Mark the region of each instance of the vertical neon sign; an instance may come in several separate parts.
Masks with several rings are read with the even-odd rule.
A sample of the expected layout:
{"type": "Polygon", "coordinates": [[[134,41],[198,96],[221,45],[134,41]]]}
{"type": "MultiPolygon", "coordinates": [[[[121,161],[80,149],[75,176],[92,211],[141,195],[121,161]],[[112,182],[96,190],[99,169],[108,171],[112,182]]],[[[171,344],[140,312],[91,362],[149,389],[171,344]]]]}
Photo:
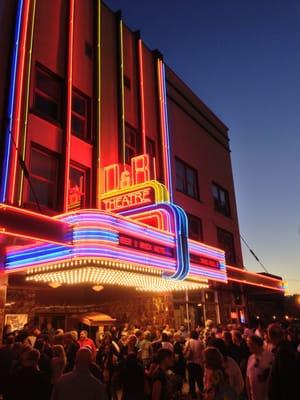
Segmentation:
{"type": "Polygon", "coordinates": [[[159,97],[160,113],[160,118],[162,139],[163,149],[164,169],[164,173],[165,183],[167,187],[170,194],[170,200],[173,201],[172,178],[171,170],[170,145],[167,109],[166,89],[165,74],[165,70],[164,65],[162,60],[158,59],[157,61],[157,65],[159,97]]]}
{"type": "Polygon", "coordinates": [[[30,4],[29,0],[25,0],[23,4],[23,12],[21,28],[19,41],[18,56],[18,64],[16,78],[16,86],[15,107],[13,115],[13,124],[11,133],[13,137],[15,143],[13,149],[11,153],[11,162],[10,169],[11,177],[9,191],[9,196],[8,200],[12,205],[14,203],[14,199],[16,180],[16,174],[18,154],[19,141],[20,133],[20,124],[21,112],[22,100],[24,77],[25,54],[26,48],[26,40],[28,24],[29,8],[30,4]]]}
{"type": "Polygon", "coordinates": [[[138,49],[139,69],[139,73],[140,95],[140,103],[141,121],[142,143],[142,151],[145,155],[146,151],[146,138],[145,117],[145,108],[144,93],[144,89],[143,68],[143,48],[142,41],[139,37],[138,42],[138,49]]]}
{"type": "Polygon", "coordinates": [[[100,162],[101,140],[101,0],[98,0],[97,5],[97,105],[96,126],[97,138],[96,143],[97,147],[96,152],[96,161],[97,165],[96,182],[96,207],[99,209],[101,206],[100,192],[101,194],[100,177],[101,166],[100,162]]]}
{"type": "Polygon", "coordinates": [[[16,83],[16,76],[18,57],[18,53],[22,16],[23,0],[19,0],[17,5],[16,18],[16,23],[14,37],[14,44],[13,48],[11,68],[10,77],[10,83],[8,99],[7,116],[8,119],[7,124],[5,131],[5,144],[3,161],[2,168],[2,179],[0,191],[0,198],[1,202],[6,202],[7,198],[7,190],[9,170],[9,165],[11,152],[12,138],[12,130],[13,118],[14,106],[16,83]]]}
{"type": "Polygon", "coordinates": [[[66,137],[65,142],[66,146],[65,153],[65,170],[64,193],[64,211],[66,212],[68,208],[69,177],[70,159],[71,126],[72,100],[73,69],[73,53],[74,31],[74,12],[75,0],[70,0],[69,5],[69,23],[68,46],[68,56],[67,79],[67,104],[66,127],[66,137]]]}
{"type": "MultiPolygon", "coordinates": [[[[25,159],[26,149],[27,128],[28,124],[29,97],[30,91],[31,68],[32,64],[32,58],[33,38],[35,19],[36,4],[36,0],[32,0],[32,17],[29,34],[29,47],[27,65],[27,80],[25,88],[24,98],[25,98],[23,129],[22,148],[21,154],[23,160],[25,159]]],[[[18,204],[20,207],[22,203],[22,199],[24,180],[24,174],[23,170],[21,170],[19,190],[18,197],[18,204]]]]}
{"type": "Polygon", "coordinates": [[[125,105],[124,82],[124,52],[123,43],[124,45],[123,36],[123,23],[120,15],[118,22],[119,24],[119,48],[120,70],[120,89],[121,95],[120,99],[121,117],[120,129],[121,129],[122,151],[121,153],[122,159],[123,164],[125,164],[126,159],[125,148],[125,105]]]}

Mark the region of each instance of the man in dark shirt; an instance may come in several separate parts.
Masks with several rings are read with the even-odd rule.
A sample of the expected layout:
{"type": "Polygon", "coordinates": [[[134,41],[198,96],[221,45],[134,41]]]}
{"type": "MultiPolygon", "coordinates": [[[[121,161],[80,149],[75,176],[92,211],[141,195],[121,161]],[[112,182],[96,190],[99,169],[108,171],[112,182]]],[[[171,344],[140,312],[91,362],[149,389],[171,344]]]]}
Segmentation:
{"type": "Polygon", "coordinates": [[[271,324],[268,328],[268,335],[270,340],[274,347],[273,351],[274,355],[274,361],[271,370],[268,389],[269,395],[269,400],[294,400],[299,397],[299,382],[300,372],[296,353],[293,347],[284,337],[284,332],[279,324],[271,324]]]}
{"type": "Polygon", "coordinates": [[[25,399],[36,400],[46,400],[50,398],[51,391],[51,387],[49,382],[39,370],[38,366],[40,354],[37,349],[33,349],[26,352],[23,357],[22,363],[22,367],[19,369],[12,375],[9,386],[8,394],[7,398],[10,400],[21,400],[25,399]]]}

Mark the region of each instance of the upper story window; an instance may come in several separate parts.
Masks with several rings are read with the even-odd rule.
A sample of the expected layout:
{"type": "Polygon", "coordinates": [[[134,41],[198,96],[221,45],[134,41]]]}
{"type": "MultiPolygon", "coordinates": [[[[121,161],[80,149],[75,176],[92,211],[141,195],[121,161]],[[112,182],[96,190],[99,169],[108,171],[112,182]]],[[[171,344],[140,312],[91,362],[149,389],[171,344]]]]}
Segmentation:
{"type": "Polygon", "coordinates": [[[197,170],[191,167],[181,160],[176,157],[176,189],[181,192],[182,192],[195,199],[199,199],[198,176],[197,170]]]}
{"type": "Polygon", "coordinates": [[[34,189],[35,195],[29,186],[29,194],[28,198],[31,203],[36,203],[36,197],[39,204],[50,209],[58,210],[58,195],[59,161],[58,156],[54,154],[42,149],[39,147],[31,146],[30,167],[30,177],[32,185],[34,189]]]}
{"type": "Polygon", "coordinates": [[[90,139],[90,100],[88,97],[81,94],[77,91],[73,89],[72,98],[72,133],[77,136],[83,139],[88,140],[90,139]]]}
{"type": "Polygon", "coordinates": [[[63,82],[60,78],[53,74],[47,71],[41,66],[37,65],[36,68],[35,80],[34,95],[34,110],[37,114],[51,122],[62,124],[62,111],[63,89],[63,82]]]}
{"type": "Polygon", "coordinates": [[[236,263],[236,258],[234,241],[233,234],[230,232],[221,228],[217,227],[217,234],[219,246],[225,251],[226,263],[230,265],[235,265],[236,263]]]}
{"type": "Polygon", "coordinates": [[[215,210],[227,216],[231,215],[230,209],[229,196],[228,191],[224,189],[220,186],[214,183],[213,182],[212,189],[214,200],[214,206],[215,210]]]}
{"type": "Polygon", "coordinates": [[[68,210],[74,210],[82,208],[87,208],[89,205],[89,171],[83,167],[73,164],[70,166],[69,181],[68,206],[68,210]]]}
{"type": "Polygon", "coordinates": [[[131,158],[135,157],[137,154],[137,131],[132,127],[127,124],[125,126],[125,160],[126,164],[130,164],[131,158]]]}
{"type": "Polygon", "coordinates": [[[150,157],[151,158],[155,158],[156,156],[155,141],[147,137],[146,140],[146,152],[150,157]]]}
{"type": "Polygon", "coordinates": [[[193,215],[189,214],[188,215],[188,220],[189,234],[189,238],[198,241],[203,241],[203,228],[201,219],[193,215]]]}

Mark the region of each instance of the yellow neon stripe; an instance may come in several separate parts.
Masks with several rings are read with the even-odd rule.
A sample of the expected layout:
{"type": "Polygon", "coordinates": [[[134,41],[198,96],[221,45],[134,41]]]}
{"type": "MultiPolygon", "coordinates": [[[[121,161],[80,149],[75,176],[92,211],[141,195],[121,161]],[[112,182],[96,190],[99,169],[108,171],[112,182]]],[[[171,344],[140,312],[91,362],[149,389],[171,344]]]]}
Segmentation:
{"type": "Polygon", "coordinates": [[[121,19],[119,23],[120,24],[120,28],[119,32],[120,36],[120,62],[121,60],[120,67],[120,73],[121,95],[121,125],[122,145],[122,161],[124,165],[125,163],[126,154],[125,151],[125,105],[124,84],[124,62],[123,41],[123,23],[121,19]]]}
{"type": "MultiPolygon", "coordinates": [[[[22,159],[25,160],[26,150],[26,140],[27,136],[28,118],[29,102],[30,86],[31,76],[32,58],[33,38],[35,21],[36,7],[36,0],[32,0],[32,13],[31,17],[32,21],[30,28],[29,34],[30,42],[28,55],[27,74],[27,83],[26,83],[24,96],[25,98],[25,110],[24,117],[23,132],[22,155],[22,159]]],[[[21,206],[22,204],[22,200],[24,181],[24,174],[23,169],[21,169],[20,182],[18,194],[18,205],[21,206]]]]}
{"type": "Polygon", "coordinates": [[[116,196],[130,193],[134,191],[139,190],[150,187],[154,189],[155,193],[155,201],[158,202],[168,202],[169,200],[169,193],[164,185],[156,181],[152,180],[147,182],[131,186],[128,188],[126,188],[118,190],[114,190],[101,195],[101,200],[105,200],[116,196]]]}
{"type": "Polygon", "coordinates": [[[97,161],[96,192],[96,206],[99,210],[101,207],[101,201],[100,197],[101,189],[101,160],[100,156],[101,144],[101,88],[101,0],[98,0],[97,7],[97,64],[98,62],[97,69],[97,119],[96,117],[97,122],[96,131],[98,136],[97,139],[97,158],[96,163],[97,161]]]}

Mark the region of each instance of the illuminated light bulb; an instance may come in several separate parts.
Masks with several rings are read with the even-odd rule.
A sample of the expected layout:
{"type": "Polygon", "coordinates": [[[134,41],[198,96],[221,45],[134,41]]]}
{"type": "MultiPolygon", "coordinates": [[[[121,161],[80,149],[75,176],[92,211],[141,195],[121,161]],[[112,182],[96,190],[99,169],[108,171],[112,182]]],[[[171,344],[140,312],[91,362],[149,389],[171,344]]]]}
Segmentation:
{"type": "Polygon", "coordinates": [[[49,286],[52,288],[56,289],[57,288],[61,286],[61,283],[57,282],[49,282],[48,285],[49,286]]]}

